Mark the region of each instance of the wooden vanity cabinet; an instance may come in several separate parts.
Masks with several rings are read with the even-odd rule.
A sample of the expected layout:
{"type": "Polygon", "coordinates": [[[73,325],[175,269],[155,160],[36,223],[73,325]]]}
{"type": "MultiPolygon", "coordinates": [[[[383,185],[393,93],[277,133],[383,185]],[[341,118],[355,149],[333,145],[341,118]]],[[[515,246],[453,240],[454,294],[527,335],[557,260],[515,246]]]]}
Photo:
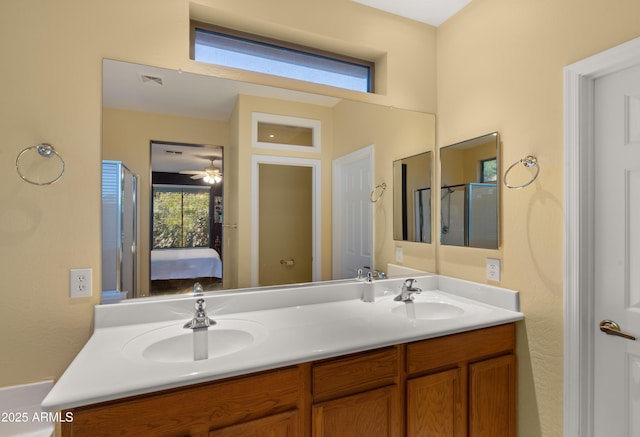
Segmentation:
{"type": "Polygon", "coordinates": [[[407,437],[433,436],[444,437],[516,437],[516,405],[515,324],[509,324],[407,344],[407,437]]]}
{"type": "Polygon", "coordinates": [[[343,358],[314,363],[312,367],[312,437],[400,437],[402,433],[402,405],[400,381],[402,356],[401,345],[355,355],[343,358]]]}
{"type": "Polygon", "coordinates": [[[74,421],[61,424],[63,437],[128,435],[136,436],[266,437],[516,437],[515,354],[515,324],[508,324],[324,360],[144,395],[72,409],[74,421]]]}
{"type": "Polygon", "coordinates": [[[185,388],[174,389],[73,409],[73,422],[62,423],[62,437],[131,436],[213,436],[294,437],[303,436],[304,416],[301,412],[302,403],[305,398],[304,393],[308,388],[308,366],[302,365],[190,386],[185,388]]]}

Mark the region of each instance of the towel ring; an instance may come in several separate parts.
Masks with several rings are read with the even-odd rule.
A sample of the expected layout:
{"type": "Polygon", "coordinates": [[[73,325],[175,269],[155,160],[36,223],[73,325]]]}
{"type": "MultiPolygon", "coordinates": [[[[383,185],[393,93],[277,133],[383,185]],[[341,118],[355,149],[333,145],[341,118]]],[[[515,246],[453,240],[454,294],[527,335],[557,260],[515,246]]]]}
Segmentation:
{"type": "Polygon", "coordinates": [[[383,195],[388,185],[384,182],[375,187],[373,191],[371,192],[370,197],[370,201],[373,203],[377,202],[383,195]]]}
{"type": "Polygon", "coordinates": [[[535,181],[538,176],[540,171],[540,167],[537,162],[537,157],[529,155],[512,164],[505,172],[504,177],[504,185],[511,189],[520,189],[526,187],[535,181]],[[521,185],[510,185],[507,181],[507,177],[510,171],[519,163],[523,165],[527,168],[535,168],[535,173],[531,179],[527,182],[521,185]]]}
{"type": "Polygon", "coordinates": [[[53,146],[47,143],[40,143],[40,144],[26,148],[19,153],[16,159],[16,170],[20,177],[27,182],[36,185],[49,185],[54,183],[60,179],[64,173],[65,167],[65,163],[63,159],[53,146]],[[24,172],[27,158],[32,160],[37,157],[41,157],[46,159],[57,158],[53,161],[59,162],[60,170],[53,177],[41,182],[28,177],[24,172]]]}

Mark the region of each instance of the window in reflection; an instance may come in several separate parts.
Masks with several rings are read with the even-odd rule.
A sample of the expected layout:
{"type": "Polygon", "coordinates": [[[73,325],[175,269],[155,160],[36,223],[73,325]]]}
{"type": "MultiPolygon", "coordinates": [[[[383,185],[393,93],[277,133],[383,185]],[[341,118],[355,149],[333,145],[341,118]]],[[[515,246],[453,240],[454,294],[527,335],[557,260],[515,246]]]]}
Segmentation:
{"type": "Polygon", "coordinates": [[[211,191],[208,187],[157,186],[153,186],[153,249],[168,248],[209,247],[210,241],[209,218],[211,191]]]}

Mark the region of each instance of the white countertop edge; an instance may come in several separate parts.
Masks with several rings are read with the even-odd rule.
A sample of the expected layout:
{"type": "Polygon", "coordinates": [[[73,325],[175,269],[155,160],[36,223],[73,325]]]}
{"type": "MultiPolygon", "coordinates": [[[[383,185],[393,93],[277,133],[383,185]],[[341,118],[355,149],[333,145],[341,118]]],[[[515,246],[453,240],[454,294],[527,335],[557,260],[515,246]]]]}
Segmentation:
{"type": "MultiPolygon", "coordinates": [[[[221,379],[405,343],[453,334],[523,320],[524,316],[519,310],[518,292],[488,285],[435,275],[418,276],[417,286],[423,289],[446,294],[463,305],[477,305],[481,312],[459,321],[419,324],[417,328],[375,309],[377,305],[360,302],[362,287],[370,286],[361,282],[342,281],[305,287],[293,287],[205,296],[211,316],[221,319],[237,317],[266,323],[272,338],[255,352],[239,353],[231,360],[224,359],[193,367],[185,366],[163,367],[147,363],[133,368],[120,352],[126,340],[159,324],[171,324],[192,317],[194,296],[161,300],[141,300],[128,303],[96,307],[96,318],[101,318],[91,338],[62,376],[40,407],[46,411],[56,411],[221,379]],[[130,376],[129,381],[123,380],[121,374],[130,376]]],[[[390,302],[406,278],[375,281],[377,302],[390,302]]]]}
{"type": "Polygon", "coordinates": [[[252,373],[278,369],[308,362],[343,356],[360,352],[364,352],[395,345],[434,338],[521,321],[525,317],[520,313],[514,313],[506,317],[502,317],[480,324],[426,334],[420,334],[408,337],[389,339],[387,341],[364,344],[347,348],[328,350],[311,355],[292,356],[285,359],[275,360],[268,362],[262,362],[258,365],[239,366],[235,370],[219,372],[205,372],[189,377],[182,375],[176,378],[166,380],[166,382],[138,388],[81,397],[83,398],[58,396],[53,399],[45,399],[40,407],[44,411],[60,411],[73,408],[92,405],[129,397],[156,393],[161,391],[220,380],[237,376],[248,375],[252,373]]]}

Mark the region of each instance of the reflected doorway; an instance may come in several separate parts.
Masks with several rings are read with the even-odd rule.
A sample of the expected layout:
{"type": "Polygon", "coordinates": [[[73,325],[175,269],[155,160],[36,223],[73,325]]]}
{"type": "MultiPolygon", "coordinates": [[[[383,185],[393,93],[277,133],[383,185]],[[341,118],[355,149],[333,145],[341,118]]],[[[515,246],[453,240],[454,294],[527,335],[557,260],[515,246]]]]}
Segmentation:
{"type": "Polygon", "coordinates": [[[222,230],[223,200],[222,147],[153,141],[151,145],[151,177],[150,295],[192,292],[195,282],[199,282],[207,292],[222,288],[222,230]]]}
{"type": "Polygon", "coordinates": [[[318,281],[321,277],[322,250],[321,245],[321,165],[320,160],[262,155],[252,155],[252,209],[251,278],[251,286],[257,286],[318,281]]]}
{"type": "Polygon", "coordinates": [[[312,282],[312,224],[313,220],[312,213],[312,167],[264,164],[259,165],[259,276],[259,286],[312,282]]]}

